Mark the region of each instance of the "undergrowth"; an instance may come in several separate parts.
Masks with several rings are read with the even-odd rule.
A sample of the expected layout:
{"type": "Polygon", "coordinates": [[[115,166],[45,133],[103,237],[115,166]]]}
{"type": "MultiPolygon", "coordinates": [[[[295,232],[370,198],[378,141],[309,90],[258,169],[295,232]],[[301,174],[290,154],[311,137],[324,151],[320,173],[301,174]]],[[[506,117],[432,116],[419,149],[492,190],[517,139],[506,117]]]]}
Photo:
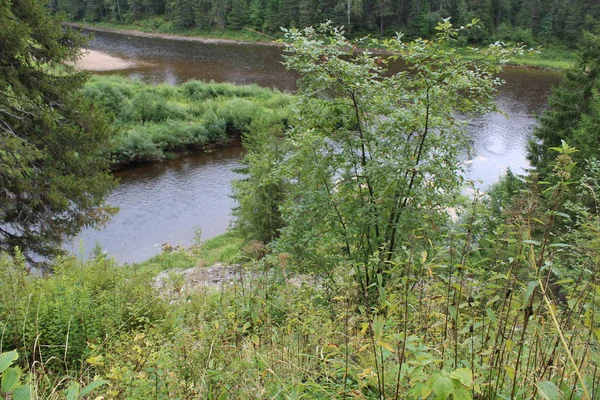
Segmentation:
{"type": "Polygon", "coordinates": [[[580,210],[563,212],[560,196],[565,184],[558,181],[546,195],[532,188],[493,204],[484,197],[476,197],[462,209],[460,221],[444,230],[444,242],[436,245],[416,231],[390,268],[391,281],[378,288],[378,298],[367,309],[358,297],[357,280],[343,264],[325,278],[297,275],[284,254],[264,254],[258,244],[245,245],[235,234],[228,234],[188,250],[166,253],[138,266],[124,268],[103,257],[86,262],[73,259],[59,260],[54,275],[44,278],[27,275],[22,260],[5,256],[0,260],[2,352],[18,349],[34,398],[59,398],[75,382],[82,387],[99,379],[107,381],[93,390],[106,398],[230,398],[253,399],[275,398],[484,399],[589,399],[599,397],[599,272],[600,221],[596,214],[580,210]],[[162,268],[205,266],[218,261],[241,264],[236,284],[228,288],[191,291],[172,296],[154,287],[150,278],[162,268]],[[579,228],[557,234],[565,219],[576,219],[579,228]],[[549,195],[550,203],[540,201],[549,195]]]}

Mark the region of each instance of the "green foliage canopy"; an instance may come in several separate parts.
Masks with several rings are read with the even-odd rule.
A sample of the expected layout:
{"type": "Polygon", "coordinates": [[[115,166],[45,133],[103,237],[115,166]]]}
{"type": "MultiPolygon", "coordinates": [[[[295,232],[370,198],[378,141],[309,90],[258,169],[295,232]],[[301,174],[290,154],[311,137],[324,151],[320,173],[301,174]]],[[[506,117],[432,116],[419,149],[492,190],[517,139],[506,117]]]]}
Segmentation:
{"type": "Polygon", "coordinates": [[[78,92],[86,77],[63,64],[78,57],[83,38],[69,30],[63,30],[56,20],[50,17],[42,3],[34,0],[0,1],[0,119],[0,250],[12,252],[18,245],[31,260],[31,255],[52,256],[61,252],[60,243],[64,237],[76,234],[82,227],[94,225],[103,221],[110,215],[110,208],[103,207],[103,200],[115,183],[108,170],[109,161],[105,153],[110,134],[104,119],[78,92]]]}
{"type": "Polygon", "coordinates": [[[356,34],[366,33],[388,35],[396,31],[401,31],[411,35],[428,37],[435,35],[435,27],[438,22],[449,16],[457,26],[463,25],[475,17],[481,21],[481,29],[474,30],[463,40],[492,42],[496,40],[522,42],[530,45],[534,42],[560,44],[572,47],[580,40],[584,29],[592,30],[600,18],[600,7],[596,0],[558,0],[554,1],[528,0],[406,0],[402,1],[380,0],[151,0],[56,0],[56,8],[66,12],[75,20],[98,21],[119,21],[130,22],[149,19],[152,26],[160,25],[167,21],[172,22],[174,29],[229,29],[238,30],[246,28],[269,32],[278,32],[280,27],[306,27],[330,20],[337,26],[344,25],[347,31],[356,34]]]}
{"type": "MultiPolygon", "coordinates": [[[[456,116],[494,110],[493,96],[500,81],[493,76],[495,67],[484,61],[470,62],[454,57],[444,44],[459,34],[448,21],[439,25],[437,39],[430,41],[420,39],[405,44],[401,37],[377,43],[393,54],[391,58],[406,63],[407,70],[390,76],[385,67],[390,60],[366,52],[357,52],[353,44],[347,41],[339,30],[326,24],[315,29],[289,30],[286,34],[286,65],[300,73],[298,101],[286,139],[286,156],[266,157],[272,161],[270,171],[277,170],[279,180],[262,169],[265,188],[268,183],[284,182],[285,194],[279,208],[284,227],[277,242],[279,249],[292,255],[294,263],[314,272],[326,273],[341,264],[355,266],[360,282],[366,287],[383,275],[408,236],[441,224],[448,218],[447,207],[451,207],[462,187],[459,156],[466,146],[465,120],[456,116]]],[[[502,58],[504,50],[496,45],[483,52],[482,57],[492,54],[502,58]]],[[[268,148],[261,146],[263,154],[268,148]]]]}

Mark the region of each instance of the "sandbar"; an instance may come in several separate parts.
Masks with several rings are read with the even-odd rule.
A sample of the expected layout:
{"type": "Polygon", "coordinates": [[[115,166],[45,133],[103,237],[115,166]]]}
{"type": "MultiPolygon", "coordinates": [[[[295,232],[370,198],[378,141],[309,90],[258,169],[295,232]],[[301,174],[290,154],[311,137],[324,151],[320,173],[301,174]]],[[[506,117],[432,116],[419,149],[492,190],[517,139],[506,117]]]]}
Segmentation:
{"type": "Polygon", "coordinates": [[[74,64],[75,68],[79,70],[96,71],[107,71],[125,69],[132,67],[134,63],[118,57],[112,56],[106,53],[94,50],[84,49],[82,51],[82,56],[74,64]]]}

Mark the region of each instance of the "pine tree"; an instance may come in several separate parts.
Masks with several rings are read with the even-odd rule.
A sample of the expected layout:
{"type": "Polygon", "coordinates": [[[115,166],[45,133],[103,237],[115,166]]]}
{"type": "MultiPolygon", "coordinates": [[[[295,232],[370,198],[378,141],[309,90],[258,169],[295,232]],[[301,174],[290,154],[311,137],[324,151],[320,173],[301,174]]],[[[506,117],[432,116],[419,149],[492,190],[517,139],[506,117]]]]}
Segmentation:
{"type": "Polygon", "coordinates": [[[174,0],[171,4],[172,13],[173,17],[173,21],[177,26],[185,28],[193,28],[196,24],[194,10],[194,0],[174,0]]]}
{"type": "Polygon", "coordinates": [[[79,55],[79,47],[83,42],[82,37],[68,29],[63,29],[57,21],[49,17],[43,4],[36,0],[21,0],[12,2],[0,2],[0,108],[0,251],[14,252],[17,246],[31,262],[35,254],[48,257],[62,253],[60,245],[64,238],[76,234],[83,226],[92,226],[105,220],[111,209],[103,206],[103,200],[113,186],[114,179],[108,170],[109,162],[106,152],[110,138],[106,122],[93,106],[85,101],[78,90],[84,84],[86,75],[63,65],[65,60],[73,60],[79,55]]]}
{"type": "Polygon", "coordinates": [[[212,25],[217,28],[222,29],[227,25],[227,15],[231,7],[231,0],[212,0],[211,5],[210,16],[212,21],[212,25]]]}
{"type": "Polygon", "coordinates": [[[193,6],[193,12],[195,24],[197,27],[205,29],[212,27],[212,22],[210,12],[212,4],[210,0],[196,0],[193,6]]]}

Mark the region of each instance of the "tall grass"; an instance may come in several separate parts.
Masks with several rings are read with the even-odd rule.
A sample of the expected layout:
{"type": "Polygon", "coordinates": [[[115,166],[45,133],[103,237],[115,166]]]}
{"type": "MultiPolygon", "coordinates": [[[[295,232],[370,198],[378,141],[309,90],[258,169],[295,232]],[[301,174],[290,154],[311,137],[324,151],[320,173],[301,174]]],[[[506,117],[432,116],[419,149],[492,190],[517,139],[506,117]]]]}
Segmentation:
{"type": "Polygon", "coordinates": [[[119,77],[109,77],[93,76],[83,89],[85,95],[112,116],[116,133],[112,151],[113,163],[118,166],[134,163],[162,160],[171,152],[192,149],[198,149],[223,144],[230,140],[250,133],[259,127],[278,125],[285,127],[288,119],[291,96],[256,86],[237,86],[230,84],[222,84],[191,81],[175,86],[165,85],[151,85],[119,77]]]}
{"type": "Polygon", "coordinates": [[[82,386],[100,378],[109,381],[93,393],[108,398],[179,398],[446,399],[594,399],[600,397],[600,280],[600,215],[564,201],[572,183],[559,172],[542,185],[533,184],[510,196],[496,195],[492,202],[478,195],[463,204],[460,221],[442,225],[417,227],[402,245],[403,251],[389,264],[388,283],[373,282],[376,298],[363,301],[352,265],[340,265],[323,275],[302,276],[286,254],[268,254],[268,246],[245,242],[233,232],[189,249],[165,253],[139,265],[122,267],[100,255],[87,263],[70,258],[57,261],[54,275],[45,278],[27,275],[21,258],[0,257],[0,353],[18,348],[40,398],[56,398],[75,382],[82,386]],[[151,278],[166,268],[204,268],[218,261],[235,264],[235,284],[203,286],[201,282],[187,281],[192,287],[183,285],[184,275],[172,271],[160,289],[151,278]]]}

